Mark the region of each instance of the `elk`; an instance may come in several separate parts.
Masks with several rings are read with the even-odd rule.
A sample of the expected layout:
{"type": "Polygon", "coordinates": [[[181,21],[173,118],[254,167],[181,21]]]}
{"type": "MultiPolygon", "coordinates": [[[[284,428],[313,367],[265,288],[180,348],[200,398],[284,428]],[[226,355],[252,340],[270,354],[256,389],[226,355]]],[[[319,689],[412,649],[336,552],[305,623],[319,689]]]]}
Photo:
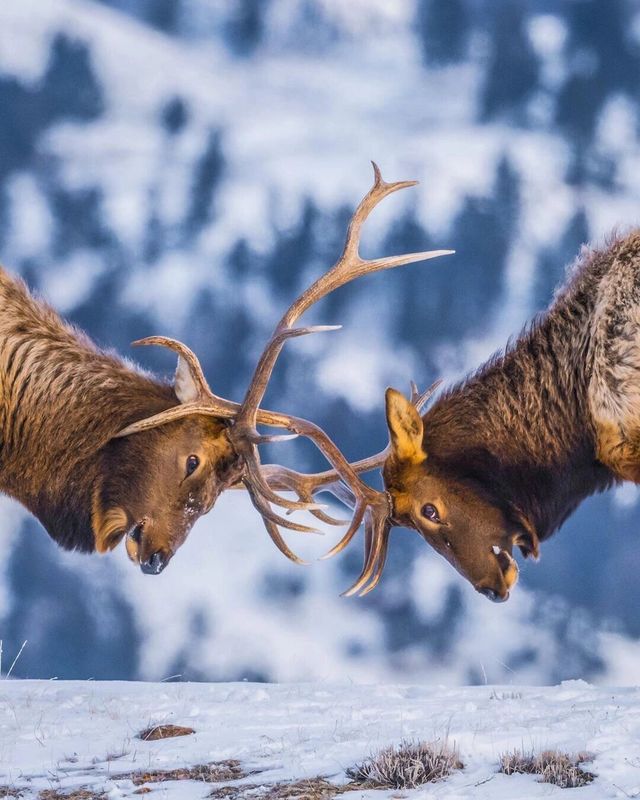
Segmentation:
{"type": "Polygon", "coordinates": [[[359,276],[441,256],[450,251],[435,251],[367,260],[358,254],[361,227],[374,207],[385,197],[416,182],[385,183],[374,164],[374,185],[355,210],[339,260],[290,305],[265,347],[241,404],[216,396],[209,387],[197,357],[184,343],[161,336],[149,337],[133,344],[166,346],[179,356],[173,383],[164,381],[99,348],[83,333],[63,321],[53,309],[31,295],[23,282],[0,269],[0,490],[19,501],[38,518],[52,538],[64,548],[88,552],[112,550],[124,537],[129,557],[147,574],[160,574],[185,539],[196,520],[211,509],[222,490],[242,485],[261,515],[270,538],[289,559],[301,561],[287,546],[278,528],[307,532],[313,529],[275,513],[272,504],[290,511],[307,510],[326,523],[339,524],[316,503],[309,492],[315,478],[276,466],[261,467],[258,445],[302,435],[311,439],[333,467],[323,475],[324,484],[340,496],[359,483],[358,472],[372,467],[370,458],[351,466],[323,430],[308,420],[259,408],[282,346],[291,338],[340,326],[294,327],[306,310],[329,293],[359,276]],[[260,435],[257,425],[286,429],[288,434],[260,435]],[[297,501],[278,494],[277,490],[297,493],[297,501]]]}
{"type": "MultiPolygon", "coordinates": [[[[355,507],[354,522],[368,515],[365,540],[365,562],[360,577],[345,594],[365,594],[377,586],[384,568],[390,530],[393,525],[414,529],[483,595],[496,602],[506,601],[519,575],[513,551],[517,546],[524,557],[539,556],[540,543],[550,537],[585,498],[626,480],[640,483],[640,229],[613,239],[599,250],[584,247],[549,309],[530,324],[519,337],[463,381],[442,393],[424,414],[418,413],[433,388],[418,400],[414,384],[411,401],[390,387],[386,393],[386,416],[390,437],[389,448],[369,460],[383,469],[384,493],[363,485],[343,487],[343,498],[355,507]]],[[[327,556],[343,550],[358,529],[353,525],[327,556]]],[[[329,477],[321,475],[308,479],[311,497],[329,477]]]]}

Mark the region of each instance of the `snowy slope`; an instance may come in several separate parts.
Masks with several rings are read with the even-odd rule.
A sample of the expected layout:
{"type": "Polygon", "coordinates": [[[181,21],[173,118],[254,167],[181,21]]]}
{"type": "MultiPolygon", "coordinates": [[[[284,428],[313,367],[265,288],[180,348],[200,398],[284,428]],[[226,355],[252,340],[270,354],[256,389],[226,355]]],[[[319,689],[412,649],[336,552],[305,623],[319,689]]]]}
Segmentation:
{"type": "MultiPolygon", "coordinates": [[[[108,792],[111,798],[134,796],[135,784],[117,776],[140,771],[165,770],[232,759],[239,759],[245,771],[261,771],[242,780],[251,785],[325,776],[337,783],[345,781],[345,770],[379,749],[406,739],[429,741],[446,738],[458,747],[464,769],[442,782],[413,791],[402,791],[402,797],[503,798],[510,800],[563,796],[564,790],[537,782],[534,776],[496,774],[498,757],[512,748],[539,751],[554,748],[571,753],[588,752],[595,757],[588,767],[598,777],[588,787],[572,790],[571,798],[634,797],[640,787],[640,689],[597,689],[581,681],[570,681],[553,688],[476,687],[464,689],[426,688],[394,685],[358,686],[332,683],[275,685],[237,684],[156,684],[18,681],[0,683],[0,785],[24,789],[23,797],[36,797],[41,788],[67,791],[81,787],[108,792]],[[152,724],[186,725],[196,730],[193,736],[143,742],[135,735],[152,724]]],[[[167,798],[205,798],[213,787],[199,782],[170,782],[151,784],[149,788],[167,798]]],[[[398,792],[357,792],[350,796],[398,796],[398,792]]]]}
{"type": "MultiPolygon", "coordinates": [[[[239,398],[268,328],[305,280],[329,264],[341,242],[348,212],[370,184],[369,157],[378,160],[387,179],[419,178],[420,187],[394,197],[374,215],[365,238],[366,252],[456,246],[459,258],[364,281],[317,312],[318,321],[346,323],[340,334],[293,347],[274,381],[273,403],[305,413],[324,424],[354,458],[385,444],[383,387],[458,376],[494,350],[545,302],[580,242],[637,222],[640,164],[634,102],[616,86],[603,100],[582,180],[569,176],[574,142],[552,120],[566,78],[586,62],[566,49],[571,38],[566,20],[546,3],[531,3],[524,17],[524,41],[540,64],[540,79],[523,109],[483,117],[482,103],[493,33],[473,22],[468,53],[446,66],[425,66],[414,22],[419,2],[272,1],[262,44],[250,56],[236,57],[224,38],[226,3],[182,2],[181,36],[168,36],[114,8],[88,0],[17,0],[0,4],[0,91],[12,100],[0,109],[32,150],[0,150],[0,261],[26,275],[50,300],[103,343],[129,353],[129,340],[158,332],[183,338],[199,352],[214,389],[239,398]],[[49,113],[38,128],[28,114],[42,107],[49,113]]],[[[638,645],[605,620],[622,617],[636,635],[640,552],[636,491],[590,503],[544,551],[535,575],[526,569],[515,597],[503,608],[488,605],[408,532],[397,532],[383,585],[363,602],[338,599],[360,567],[357,546],[345,558],[303,570],[285,562],[268,541],[251,506],[240,496],[224,498],[196,529],[167,572],[153,581],[132,569],[121,552],[101,560],[60,553],[17,507],[3,500],[0,527],[0,633],[9,663],[25,640],[29,641],[14,674],[43,677],[142,677],[156,680],[175,673],[196,679],[338,679],[432,682],[553,682],[576,676],[619,683],[635,681],[638,645]]],[[[290,536],[291,547],[320,556],[330,542],[302,543],[290,536]]],[[[168,358],[144,352],[145,363],[167,373],[173,366],[168,358]]]]}

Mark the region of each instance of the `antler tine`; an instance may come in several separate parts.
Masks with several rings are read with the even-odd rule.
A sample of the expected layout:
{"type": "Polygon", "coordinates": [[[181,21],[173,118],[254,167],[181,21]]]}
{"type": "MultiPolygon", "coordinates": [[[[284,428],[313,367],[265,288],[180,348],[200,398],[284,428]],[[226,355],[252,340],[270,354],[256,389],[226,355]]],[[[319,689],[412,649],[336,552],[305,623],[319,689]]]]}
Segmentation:
{"type": "Polygon", "coordinates": [[[179,373],[182,365],[181,360],[185,362],[197,387],[200,399],[215,397],[212,392],[205,377],[198,358],[190,348],[181,342],[170,337],[158,336],[149,336],[132,342],[132,346],[162,346],[172,350],[178,354],[179,358],[177,372],[179,373]]]}
{"type": "MultiPolygon", "coordinates": [[[[339,475],[335,469],[327,470],[319,473],[309,474],[300,473],[279,465],[266,464],[261,467],[262,474],[271,488],[278,490],[304,490],[313,492],[326,491],[333,493],[335,488],[333,485],[339,482],[339,475]]],[[[385,449],[376,454],[351,463],[351,468],[358,474],[369,472],[379,469],[384,463],[389,453],[388,445],[385,449]]],[[[343,496],[336,495],[343,501],[343,496]]]]}
{"type": "Polygon", "coordinates": [[[366,501],[358,502],[353,511],[353,516],[349,528],[337,544],[321,557],[321,560],[326,560],[336,555],[346,548],[353,538],[359,529],[365,517],[367,509],[367,505],[366,501]]]}
{"type": "Polygon", "coordinates": [[[304,533],[315,533],[317,534],[322,533],[316,529],[288,520],[273,512],[269,504],[256,489],[256,487],[250,479],[243,479],[243,482],[248,490],[252,501],[254,505],[264,518],[269,520],[274,523],[288,529],[304,533]]]}
{"type": "Polygon", "coordinates": [[[289,560],[300,565],[307,565],[308,563],[297,556],[287,545],[280,534],[278,526],[271,517],[271,511],[254,490],[253,486],[248,481],[245,485],[254,506],[261,515],[268,534],[276,546],[289,560]]]}
{"type": "MultiPolygon", "coordinates": [[[[273,464],[261,465],[261,472],[263,477],[272,489],[283,491],[289,490],[314,495],[319,492],[325,491],[333,494],[342,502],[351,507],[355,506],[355,501],[348,487],[342,482],[336,469],[332,469],[317,473],[301,473],[283,466],[273,464]]],[[[351,469],[358,474],[374,471],[382,467],[389,453],[388,445],[384,450],[350,464],[351,469]]]]}
{"type": "Polygon", "coordinates": [[[197,356],[188,346],[177,340],[163,336],[151,336],[131,342],[133,346],[163,346],[178,354],[175,385],[177,391],[184,387],[186,381],[185,368],[189,371],[196,390],[195,395],[191,395],[189,401],[185,402],[132,424],[120,431],[114,438],[121,438],[150,429],[196,414],[228,418],[232,418],[237,412],[239,405],[214,394],[209,386],[197,356]]]}
{"type": "Polygon", "coordinates": [[[349,589],[344,592],[343,596],[349,597],[359,593],[361,597],[373,589],[380,579],[386,558],[387,548],[390,526],[388,518],[375,510],[368,512],[366,522],[366,536],[365,559],[363,569],[358,579],[349,589]],[[374,582],[370,587],[365,588],[372,578],[374,582]]]}
{"type": "Polygon", "coordinates": [[[429,400],[440,386],[442,383],[442,379],[438,379],[429,386],[424,392],[420,393],[415,382],[411,381],[410,385],[411,389],[411,402],[415,407],[418,412],[422,411],[429,400]]]}
{"type": "Polygon", "coordinates": [[[419,181],[409,181],[386,183],[382,177],[381,172],[376,162],[372,161],[374,173],[374,182],[372,187],[363,199],[354,213],[348,228],[346,240],[340,262],[344,259],[360,259],[359,253],[360,235],[362,226],[373,209],[382,199],[394,192],[417,185],[419,181]]]}
{"type": "Polygon", "coordinates": [[[266,391],[269,379],[281,350],[287,338],[314,332],[335,329],[335,326],[318,326],[296,330],[292,326],[310,307],[331,292],[362,275],[444,255],[451,254],[453,250],[440,250],[416,253],[371,260],[364,259],[358,254],[362,226],[373,209],[387,196],[402,189],[415,186],[418,181],[408,181],[388,183],[383,180],[378,165],[372,162],[374,170],[374,184],[355,211],[350,222],[343,251],[337,262],[298,297],[281,318],[259,361],[236,422],[255,427],[255,416],[266,391]]]}
{"type": "MultiPolygon", "coordinates": [[[[335,326],[318,326],[295,328],[295,323],[309,307],[331,292],[361,275],[454,252],[443,250],[366,260],[358,254],[362,225],[376,205],[389,194],[416,185],[415,181],[385,183],[378,167],[374,162],[374,184],[355,211],[349,226],[343,251],[338,261],[295,300],[279,321],[259,360],[241,408],[234,421],[231,435],[237,451],[251,467],[251,476],[255,489],[271,502],[291,508],[271,490],[266,480],[260,475],[257,445],[261,440],[256,428],[259,417],[259,408],[278,357],[287,339],[311,333],[335,329],[335,326]]],[[[367,504],[374,501],[375,493],[358,479],[357,474],[326,434],[318,427],[304,420],[290,418],[285,426],[289,430],[311,438],[335,469],[339,477],[350,487],[356,502],[356,518],[363,514],[367,504]]],[[[309,507],[308,503],[298,502],[297,508],[309,507]]]]}
{"type": "Polygon", "coordinates": [[[246,467],[247,476],[254,486],[259,486],[261,494],[264,500],[278,505],[291,511],[301,510],[318,511],[325,507],[312,501],[305,502],[291,501],[275,493],[265,479],[258,459],[247,462],[246,467]]]}
{"type": "Polygon", "coordinates": [[[376,562],[376,568],[368,585],[360,591],[359,596],[364,597],[374,589],[378,584],[381,578],[386,562],[389,539],[389,532],[387,531],[380,539],[380,547],[376,562]]]}

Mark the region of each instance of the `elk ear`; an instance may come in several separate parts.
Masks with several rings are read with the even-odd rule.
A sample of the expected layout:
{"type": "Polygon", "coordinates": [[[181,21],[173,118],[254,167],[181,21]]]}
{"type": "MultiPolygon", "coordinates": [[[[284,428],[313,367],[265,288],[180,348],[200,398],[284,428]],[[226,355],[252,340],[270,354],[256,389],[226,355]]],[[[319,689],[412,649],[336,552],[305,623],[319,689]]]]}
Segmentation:
{"type": "Polygon", "coordinates": [[[399,392],[392,388],[388,388],[385,395],[387,424],[389,429],[392,452],[397,460],[416,464],[420,463],[427,458],[422,445],[423,435],[423,425],[422,420],[414,405],[399,392]]]}
{"type": "Polygon", "coordinates": [[[175,374],[174,385],[174,390],[181,404],[189,403],[198,399],[200,395],[199,388],[196,382],[186,359],[179,355],[175,374]]]}
{"type": "Polygon", "coordinates": [[[125,534],[129,526],[128,516],[122,507],[113,507],[107,510],[104,509],[100,500],[98,491],[96,491],[93,498],[92,509],[92,522],[96,551],[100,553],[105,553],[115,548],[125,534]]]}

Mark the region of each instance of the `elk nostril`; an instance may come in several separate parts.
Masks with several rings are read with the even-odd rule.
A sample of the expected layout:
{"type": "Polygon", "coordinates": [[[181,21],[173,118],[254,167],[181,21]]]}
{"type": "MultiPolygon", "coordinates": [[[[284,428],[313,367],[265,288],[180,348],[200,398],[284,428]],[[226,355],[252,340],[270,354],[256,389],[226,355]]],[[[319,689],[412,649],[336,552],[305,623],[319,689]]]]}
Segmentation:
{"type": "Polygon", "coordinates": [[[168,561],[160,550],[151,555],[147,561],[140,563],[140,567],[143,573],[156,575],[162,572],[168,561]]]}
{"type": "Polygon", "coordinates": [[[489,599],[493,602],[499,603],[504,602],[508,599],[509,595],[508,591],[504,597],[500,596],[497,591],[488,587],[478,587],[477,591],[489,599]]]}

